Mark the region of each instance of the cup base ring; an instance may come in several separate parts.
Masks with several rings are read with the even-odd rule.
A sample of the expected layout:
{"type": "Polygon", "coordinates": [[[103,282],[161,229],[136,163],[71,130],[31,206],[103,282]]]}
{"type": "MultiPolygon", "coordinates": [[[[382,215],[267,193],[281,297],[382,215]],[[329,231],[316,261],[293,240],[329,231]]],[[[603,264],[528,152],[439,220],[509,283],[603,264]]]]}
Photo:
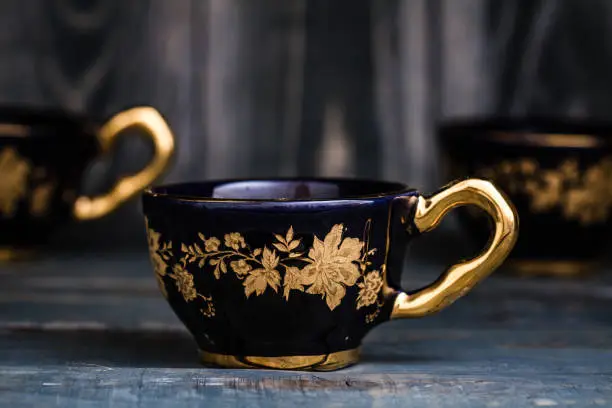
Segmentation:
{"type": "Polygon", "coordinates": [[[16,248],[6,247],[0,247],[0,262],[6,262],[19,261],[29,259],[33,257],[34,250],[16,248]]]}
{"type": "Polygon", "coordinates": [[[520,275],[529,276],[549,276],[568,277],[585,275],[594,271],[599,263],[591,261],[548,260],[544,260],[519,259],[506,262],[508,270],[520,275]]]}
{"type": "Polygon", "coordinates": [[[248,368],[271,369],[289,370],[312,371],[332,371],[347,367],[358,362],[360,355],[360,348],[346,350],[322,355],[290,356],[242,356],[221,354],[199,350],[200,359],[203,364],[227,368],[248,368]]]}

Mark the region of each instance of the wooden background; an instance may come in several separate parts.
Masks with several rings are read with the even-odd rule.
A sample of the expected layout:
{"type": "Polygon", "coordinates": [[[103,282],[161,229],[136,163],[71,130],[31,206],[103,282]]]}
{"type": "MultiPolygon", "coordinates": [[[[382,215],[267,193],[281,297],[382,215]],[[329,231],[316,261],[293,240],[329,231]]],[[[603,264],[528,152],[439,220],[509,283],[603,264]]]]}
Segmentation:
{"type": "MultiPolygon", "coordinates": [[[[0,103],[58,107],[103,118],[130,106],[149,103],[161,111],[176,133],[178,149],[175,163],[163,182],[219,177],[243,177],[307,175],[354,175],[402,180],[429,192],[445,182],[437,175],[435,127],[438,120],[455,116],[540,113],[608,118],[611,114],[612,49],[610,42],[612,3],[605,0],[574,1],[570,0],[375,0],[3,0],[0,4],[0,103]]],[[[107,219],[69,227],[55,237],[55,246],[69,250],[117,250],[144,246],[139,200],[135,200],[107,219]]],[[[148,145],[129,137],[117,146],[116,154],[95,164],[87,178],[87,191],[99,191],[109,186],[118,175],[135,170],[149,157],[148,145]]]]}

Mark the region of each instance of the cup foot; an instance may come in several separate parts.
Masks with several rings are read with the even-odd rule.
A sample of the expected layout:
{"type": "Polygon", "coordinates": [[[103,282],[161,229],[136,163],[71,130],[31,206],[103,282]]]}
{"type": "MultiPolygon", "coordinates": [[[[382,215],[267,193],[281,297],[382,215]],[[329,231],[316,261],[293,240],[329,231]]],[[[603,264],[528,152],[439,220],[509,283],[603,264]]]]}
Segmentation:
{"type": "Polygon", "coordinates": [[[30,259],[33,257],[34,251],[32,250],[20,248],[0,247],[0,262],[5,262],[20,261],[30,259]]]}
{"type": "Polygon", "coordinates": [[[215,366],[229,368],[248,368],[271,369],[289,370],[312,371],[332,371],[344,368],[354,364],[358,362],[360,354],[360,349],[356,348],[323,355],[295,356],[240,356],[215,353],[200,350],[200,359],[202,363],[215,366]]]}
{"type": "Polygon", "coordinates": [[[540,260],[519,259],[508,261],[506,265],[509,271],[519,275],[528,276],[547,276],[568,277],[585,275],[593,272],[598,266],[598,262],[587,261],[553,260],[540,260]]]}

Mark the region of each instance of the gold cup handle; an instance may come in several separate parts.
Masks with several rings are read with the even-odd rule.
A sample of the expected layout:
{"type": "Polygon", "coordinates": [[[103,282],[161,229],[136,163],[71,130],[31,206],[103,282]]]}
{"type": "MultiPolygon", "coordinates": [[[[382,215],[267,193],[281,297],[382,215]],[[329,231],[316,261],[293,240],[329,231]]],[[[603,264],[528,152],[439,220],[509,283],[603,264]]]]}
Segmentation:
{"type": "Polygon", "coordinates": [[[434,229],[451,209],[465,205],[474,205],[486,211],[494,222],[495,228],[490,244],[482,254],[470,260],[453,265],[435,282],[414,294],[400,293],[395,300],[391,318],[401,318],[422,317],[442,310],[467,293],[480,281],[493,272],[506,258],[514,246],[518,235],[518,216],[514,207],[490,182],[478,179],[468,179],[450,186],[429,198],[419,197],[413,223],[421,233],[434,229]]]}
{"type": "Polygon", "coordinates": [[[101,217],[111,212],[153,182],[167,167],[174,150],[174,137],[169,127],[158,111],[151,107],[144,106],[132,108],[114,115],[98,132],[98,138],[103,154],[108,153],[115,139],[125,130],[132,127],[141,128],[152,139],[155,151],[152,159],[147,166],[137,173],[123,178],[107,193],[94,197],[80,197],[76,200],[73,213],[77,220],[88,220],[101,217]]]}

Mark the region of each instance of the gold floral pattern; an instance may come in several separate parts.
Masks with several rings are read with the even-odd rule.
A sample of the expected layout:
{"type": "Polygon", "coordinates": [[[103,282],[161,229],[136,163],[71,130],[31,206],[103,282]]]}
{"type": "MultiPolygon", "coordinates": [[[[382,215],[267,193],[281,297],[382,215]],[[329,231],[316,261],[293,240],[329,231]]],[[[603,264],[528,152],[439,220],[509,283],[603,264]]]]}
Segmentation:
{"type": "Polygon", "coordinates": [[[530,202],[530,209],[536,213],[542,213],[558,209],[566,219],[576,220],[583,225],[605,222],[608,218],[612,204],[612,185],[609,181],[612,177],[612,157],[606,157],[595,164],[581,171],[577,160],[573,159],[564,160],[558,167],[550,169],[541,169],[538,162],[531,158],[521,158],[513,161],[505,160],[494,166],[481,168],[476,171],[478,176],[493,179],[511,193],[528,195],[530,202]]]}
{"type": "Polygon", "coordinates": [[[251,248],[242,234],[238,232],[231,232],[223,235],[223,239],[198,233],[199,241],[191,244],[181,243],[177,262],[167,271],[172,253],[172,242],[162,243],[158,233],[148,228],[150,251],[157,278],[163,283],[164,276],[172,279],[178,291],[186,302],[202,301],[201,313],[208,317],[214,316],[215,312],[212,296],[205,296],[197,292],[193,275],[187,270],[190,264],[202,269],[209,269],[216,281],[229,273],[242,282],[245,297],[260,296],[267,292],[279,294],[288,302],[292,291],[319,296],[331,311],[338,308],[346,294],[347,288],[358,286],[356,309],[366,308],[377,303],[383,288],[382,272],[373,268],[368,258],[377,251],[368,247],[368,236],[371,225],[369,220],[365,228],[363,240],[344,236],[345,228],[343,224],[335,224],[322,239],[314,235],[311,248],[303,248],[303,239],[296,236],[291,225],[285,234],[273,234],[273,242],[260,248],[251,248]]]}
{"type": "Polygon", "coordinates": [[[214,237],[207,240],[205,240],[205,251],[208,252],[213,252],[218,250],[220,243],[220,241],[216,238],[214,237]]]}
{"type": "Polygon", "coordinates": [[[35,216],[42,216],[47,212],[52,195],[55,187],[55,183],[51,181],[42,184],[34,188],[31,195],[30,204],[30,213],[35,216]]]}
{"type": "Polygon", "coordinates": [[[245,294],[247,298],[254,292],[258,295],[262,295],[268,286],[276,292],[278,292],[278,287],[280,284],[280,274],[276,268],[279,264],[279,257],[276,253],[276,251],[272,251],[265,247],[264,247],[261,259],[261,267],[250,271],[243,283],[245,290],[245,294]]]}
{"type": "Polygon", "coordinates": [[[249,273],[252,269],[251,265],[247,263],[245,259],[238,259],[240,260],[233,261],[229,264],[234,272],[239,276],[245,276],[249,274],[249,273]]]}
{"type": "Polygon", "coordinates": [[[172,273],[168,275],[175,281],[176,286],[178,290],[182,295],[184,299],[188,302],[193,300],[197,298],[197,293],[194,286],[193,276],[185,269],[185,265],[181,264],[175,264],[172,269],[172,273]]]}
{"type": "Polygon", "coordinates": [[[285,270],[283,285],[284,290],[283,293],[285,300],[289,300],[289,294],[291,290],[296,290],[304,292],[304,285],[302,281],[300,268],[288,266],[285,270]]]}
{"type": "Polygon", "coordinates": [[[364,243],[355,238],[346,238],[342,241],[342,225],[338,224],[334,226],[322,241],[315,236],[313,246],[310,250],[308,256],[311,262],[302,269],[302,284],[307,285],[312,285],[308,288],[307,293],[320,295],[325,299],[328,306],[332,310],[339,305],[345,294],[345,287],[354,286],[361,273],[356,263],[359,261],[364,243]]]}
{"type": "Polygon", "coordinates": [[[167,298],[167,292],[163,278],[166,274],[168,263],[172,255],[172,243],[170,242],[161,244],[161,234],[155,231],[149,227],[148,219],[144,218],[147,226],[147,233],[150,257],[151,262],[153,266],[154,271],[158,286],[164,297],[167,298]]]}
{"type": "Polygon", "coordinates": [[[31,167],[30,163],[24,158],[20,156],[14,148],[10,147],[0,151],[0,173],[3,177],[0,177],[0,213],[6,217],[12,217],[17,209],[17,204],[25,195],[27,191],[27,182],[31,167]]]}
{"type": "Polygon", "coordinates": [[[365,320],[367,324],[370,324],[374,322],[379,315],[382,307],[383,305],[379,303],[377,303],[377,308],[372,312],[366,315],[366,316],[365,320]]]}
{"type": "Polygon", "coordinates": [[[161,234],[150,228],[149,221],[145,216],[146,226],[150,256],[157,282],[160,290],[165,298],[168,298],[168,294],[164,279],[167,277],[173,280],[178,292],[181,295],[185,302],[200,301],[202,305],[201,312],[205,317],[211,318],[215,316],[216,311],[214,305],[212,296],[206,296],[198,293],[195,287],[194,277],[186,268],[187,263],[184,257],[177,263],[173,264],[170,273],[168,269],[173,257],[172,246],[172,242],[161,242],[161,234]]]}
{"type": "Polygon", "coordinates": [[[200,309],[201,313],[206,317],[210,318],[215,316],[216,312],[214,305],[213,300],[211,296],[201,296],[201,299],[204,301],[204,305],[202,309],[200,309]]]}
{"type": "Polygon", "coordinates": [[[57,183],[48,177],[44,167],[34,167],[27,158],[21,156],[15,148],[8,147],[0,150],[0,192],[0,215],[6,218],[14,217],[17,213],[20,202],[24,201],[24,206],[29,206],[28,213],[35,217],[41,217],[47,214],[57,183]]]}
{"type": "MultiPolygon", "coordinates": [[[[373,254],[376,250],[364,251],[365,243],[357,238],[343,238],[344,225],[338,224],[333,226],[322,240],[315,236],[307,257],[300,249],[303,239],[295,237],[293,227],[289,228],[285,235],[274,234],[275,241],[268,247],[251,250],[244,238],[239,232],[224,234],[224,248],[220,248],[221,241],[214,237],[198,236],[204,245],[204,250],[196,243],[189,245],[182,244],[181,247],[186,263],[193,263],[202,268],[206,263],[214,267],[213,273],[216,280],[228,271],[227,262],[237,278],[242,280],[246,297],[263,295],[268,288],[278,293],[282,280],[283,296],[288,301],[292,289],[322,297],[331,311],[340,304],[346,293],[346,288],[354,286],[367,266],[367,256],[373,254]]],[[[371,273],[380,274],[375,271],[371,273]]]]}
{"type": "Polygon", "coordinates": [[[369,306],[373,304],[377,301],[378,295],[382,287],[383,283],[380,273],[377,271],[372,271],[365,275],[363,281],[358,284],[359,290],[357,301],[357,309],[369,306]]]}
{"type": "MultiPolygon", "coordinates": [[[[244,238],[242,237],[240,233],[234,232],[233,233],[227,234],[224,237],[225,242],[225,246],[229,247],[237,251],[246,246],[244,238]]],[[[219,241],[214,237],[210,239],[214,241],[212,242],[219,241]]]]}

